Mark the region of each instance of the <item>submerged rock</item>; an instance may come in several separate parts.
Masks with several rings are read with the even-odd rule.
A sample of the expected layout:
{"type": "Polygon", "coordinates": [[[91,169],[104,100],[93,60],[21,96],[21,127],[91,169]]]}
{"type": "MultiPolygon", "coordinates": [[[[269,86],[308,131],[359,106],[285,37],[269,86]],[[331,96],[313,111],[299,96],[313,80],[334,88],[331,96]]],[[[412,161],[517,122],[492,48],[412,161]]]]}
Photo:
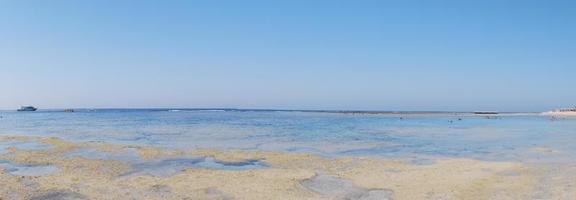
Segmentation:
{"type": "Polygon", "coordinates": [[[375,189],[373,190],[368,190],[368,191],[363,193],[361,196],[350,198],[352,200],[392,200],[393,192],[392,190],[382,189],[375,189]]]}
{"type": "Polygon", "coordinates": [[[194,191],[195,196],[191,197],[186,197],[181,200],[230,200],[234,199],[225,194],[225,193],[217,188],[213,187],[209,187],[209,188],[200,189],[194,191]]]}
{"type": "Polygon", "coordinates": [[[170,187],[166,185],[154,185],[151,187],[151,191],[158,193],[170,193],[171,191],[171,187],[170,187]]]}
{"type": "Polygon", "coordinates": [[[317,175],[313,177],[302,181],[301,185],[308,189],[321,195],[327,197],[336,199],[355,200],[391,200],[393,195],[393,191],[385,189],[368,189],[357,186],[350,180],[340,178],[327,175],[317,175]]]}
{"type": "Polygon", "coordinates": [[[81,194],[72,191],[64,190],[49,190],[44,192],[36,194],[29,198],[29,200],[88,200],[88,198],[81,194]]]}
{"type": "Polygon", "coordinates": [[[232,199],[225,194],[225,193],[220,190],[216,188],[210,187],[212,188],[207,188],[204,190],[207,199],[216,200],[229,200],[232,199]]]}
{"type": "Polygon", "coordinates": [[[352,183],[353,182],[343,179],[326,175],[317,175],[309,179],[308,178],[300,183],[306,188],[320,194],[324,196],[336,197],[337,196],[344,196],[348,194],[357,192],[362,189],[357,187],[352,183]]]}
{"type": "Polygon", "coordinates": [[[39,187],[41,185],[35,181],[28,178],[21,178],[19,182],[26,187],[35,188],[39,187]]]}

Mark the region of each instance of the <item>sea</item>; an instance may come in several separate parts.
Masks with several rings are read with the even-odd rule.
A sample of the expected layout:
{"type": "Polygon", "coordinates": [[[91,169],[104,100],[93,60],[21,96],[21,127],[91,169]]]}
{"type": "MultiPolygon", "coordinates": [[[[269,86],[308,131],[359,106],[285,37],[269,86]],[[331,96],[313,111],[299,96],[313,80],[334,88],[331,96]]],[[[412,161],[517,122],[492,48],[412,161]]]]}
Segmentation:
{"type": "Polygon", "coordinates": [[[369,156],[408,159],[421,164],[426,164],[428,158],[446,157],[451,158],[468,158],[495,161],[513,161],[531,163],[576,163],[576,117],[557,117],[545,116],[533,113],[510,113],[494,115],[478,115],[471,113],[392,113],[346,112],[273,110],[209,109],[78,109],[73,112],[64,112],[60,110],[41,110],[33,112],[0,111],[0,135],[16,135],[50,137],[56,137],[73,141],[99,141],[119,144],[148,145],[169,149],[183,149],[206,148],[256,150],[291,152],[303,152],[332,157],[343,156],[369,156]]]}

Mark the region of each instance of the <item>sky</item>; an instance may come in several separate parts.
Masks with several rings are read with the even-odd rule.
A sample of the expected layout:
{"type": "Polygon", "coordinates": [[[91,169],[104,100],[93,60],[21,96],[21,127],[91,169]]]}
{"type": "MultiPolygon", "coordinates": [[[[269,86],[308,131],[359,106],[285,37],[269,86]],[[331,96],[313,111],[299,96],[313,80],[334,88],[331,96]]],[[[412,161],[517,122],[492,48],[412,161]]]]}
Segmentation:
{"type": "Polygon", "coordinates": [[[576,105],[576,1],[545,0],[425,0],[371,1],[307,0],[247,1],[201,0],[196,1],[100,0],[0,0],[0,109],[15,109],[22,105],[32,105],[42,108],[202,108],[213,107],[246,108],[307,109],[457,111],[484,110],[513,111],[539,111],[576,105]]]}

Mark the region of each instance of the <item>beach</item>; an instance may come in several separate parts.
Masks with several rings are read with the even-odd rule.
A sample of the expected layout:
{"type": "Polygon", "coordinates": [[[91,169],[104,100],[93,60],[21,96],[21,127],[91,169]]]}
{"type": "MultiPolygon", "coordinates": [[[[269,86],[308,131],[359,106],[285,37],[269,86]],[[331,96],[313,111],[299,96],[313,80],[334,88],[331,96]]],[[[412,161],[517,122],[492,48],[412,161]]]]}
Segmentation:
{"type": "MultiPolygon", "coordinates": [[[[24,150],[12,148],[9,153],[1,155],[0,159],[23,163],[59,166],[58,170],[45,175],[27,176],[28,175],[14,176],[5,170],[1,173],[0,194],[4,199],[38,199],[44,195],[55,194],[83,199],[528,199],[536,197],[542,186],[551,190],[548,197],[559,199],[576,194],[576,188],[561,188],[575,180],[559,175],[545,185],[540,181],[549,171],[534,165],[527,165],[517,162],[490,162],[471,159],[451,158],[439,158],[423,163],[412,163],[394,159],[386,159],[362,156],[330,158],[304,153],[288,153],[264,151],[218,150],[213,149],[173,150],[168,151],[148,146],[128,146],[97,142],[77,143],[54,138],[4,137],[2,141],[33,141],[53,146],[43,150],[24,150]],[[172,174],[156,174],[143,171],[126,174],[134,169],[129,163],[114,159],[114,155],[127,149],[136,150],[139,158],[144,162],[164,158],[210,157],[227,162],[240,162],[250,159],[259,159],[266,163],[266,167],[254,169],[221,169],[209,167],[191,167],[172,174]],[[85,148],[96,149],[109,157],[92,158],[88,155],[65,156],[67,152],[85,148]],[[560,188],[555,192],[552,188],[560,188]]],[[[168,169],[161,165],[151,166],[150,172],[168,169]]],[[[568,167],[566,173],[575,171],[576,167],[568,167]]]]}
{"type": "Polygon", "coordinates": [[[576,78],[576,1],[286,1],[116,1],[110,0],[42,1],[0,0],[0,200],[576,200],[576,78]]]}
{"type": "Polygon", "coordinates": [[[99,110],[73,113],[56,112],[18,113],[4,113],[0,123],[0,198],[7,199],[238,199],[501,199],[570,199],[576,195],[576,161],[572,135],[576,122],[571,118],[550,121],[546,116],[521,114],[485,116],[449,114],[376,114],[364,115],[341,113],[288,112],[257,111],[251,112],[229,111],[188,111],[174,112],[159,110],[99,110]]]}

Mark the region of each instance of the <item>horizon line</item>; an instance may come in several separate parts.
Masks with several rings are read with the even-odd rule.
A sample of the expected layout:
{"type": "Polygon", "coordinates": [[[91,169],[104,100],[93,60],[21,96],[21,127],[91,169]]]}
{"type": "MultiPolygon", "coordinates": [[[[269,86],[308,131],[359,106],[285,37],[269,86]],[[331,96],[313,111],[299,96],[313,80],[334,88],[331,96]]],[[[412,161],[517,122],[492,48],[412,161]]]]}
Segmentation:
{"type": "MultiPolygon", "coordinates": [[[[394,110],[362,109],[288,109],[266,108],[244,108],[222,107],[96,107],[92,108],[86,107],[80,107],[76,108],[38,108],[39,111],[51,111],[71,109],[80,110],[168,110],[211,110],[234,111],[282,111],[291,112],[289,111],[298,112],[315,112],[338,113],[373,113],[377,114],[380,113],[384,114],[387,113],[391,114],[414,113],[465,113],[486,112],[509,113],[540,113],[546,111],[509,111],[487,110],[394,110]]],[[[0,111],[16,111],[16,109],[0,109],[0,111]]]]}

